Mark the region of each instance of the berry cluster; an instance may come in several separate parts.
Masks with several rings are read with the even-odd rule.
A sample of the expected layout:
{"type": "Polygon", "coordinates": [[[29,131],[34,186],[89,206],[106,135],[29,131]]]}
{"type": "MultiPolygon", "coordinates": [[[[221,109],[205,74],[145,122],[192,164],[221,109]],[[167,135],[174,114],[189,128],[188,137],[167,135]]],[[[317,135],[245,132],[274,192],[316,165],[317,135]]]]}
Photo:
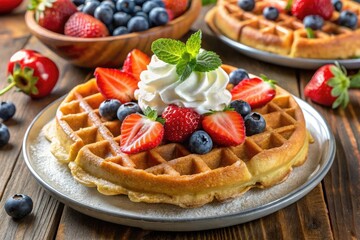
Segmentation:
{"type": "Polygon", "coordinates": [[[137,32],[146,30],[152,27],[164,25],[170,20],[168,13],[162,0],[86,0],[73,0],[74,4],[78,6],[78,10],[94,17],[106,25],[110,35],[121,35],[133,32],[137,32]]]}
{"type": "MultiPolygon", "coordinates": [[[[15,105],[11,102],[6,102],[4,101],[0,103],[0,118],[2,121],[6,121],[12,118],[14,115],[16,111],[16,109],[15,105]]],[[[8,127],[4,124],[0,122],[0,147],[2,147],[6,145],[9,141],[10,137],[10,133],[8,127]]]]}

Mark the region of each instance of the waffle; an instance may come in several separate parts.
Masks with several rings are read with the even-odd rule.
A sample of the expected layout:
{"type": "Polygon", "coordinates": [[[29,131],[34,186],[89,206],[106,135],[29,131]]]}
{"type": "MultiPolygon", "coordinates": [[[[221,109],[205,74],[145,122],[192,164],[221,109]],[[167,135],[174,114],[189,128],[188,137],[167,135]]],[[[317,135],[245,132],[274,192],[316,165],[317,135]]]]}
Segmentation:
{"type": "MultiPolygon", "coordinates": [[[[262,133],[247,137],[243,144],[233,147],[218,147],[203,155],[191,154],[184,145],[177,143],[165,143],[151,150],[130,155],[125,154],[120,151],[119,143],[121,137],[119,120],[106,121],[100,117],[98,110],[100,103],[106,99],[98,92],[95,78],[74,88],[63,101],[58,108],[55,119],[46,126],[46,134],[51,143],[51,151],[60,161],[67,163],[74,178],[88,187],[96,187],[100,193],[107,195],[127,194],[131,201],[153,203],[170,203],[184,208],[201,206],[215,200],[221,201],[238,196],[254,187],[262,188],[271,186],[285,180],[294,166],[299,166],[305,162],[311,137],[306,129],[304,117],[301,109],[292,96],[278,86],[276,97],[265,106],[254,110],[262,114],[267,124],[266,130],[262,133]]],[[[230,72],[234,68],[223,66],[226,71],[230,72]]]]}
{"type": "MultiPolygon", "coordinates": [[[[215,28],[223,34],[231,39],[246,45],[260,50],[290,57],[301,58],[328,59],[346,59],[360,57],[360,3],[349,0],[343,0],[343,10],[352,10],[358,17],[359,24],[357,29],[353,30],[349,28],[338,25],[339,12],[334,11],[330,20],[325,22],[322,30],[315,31],[315,38],[309,39],[304,28],[302,21],[284,12],[280,12],[278,19],[275,21],[267,20],[262,14],[263,9],[270,4],[268,0],[256,0],[255,8],[250,12],[243,11],[237,4],[237,0],[219,0],[216,5],[206,16],[206,21],[211,28],[215,28]]],[[[280,4],[286,5],[287,1],[279,0],[280,4]]]]}

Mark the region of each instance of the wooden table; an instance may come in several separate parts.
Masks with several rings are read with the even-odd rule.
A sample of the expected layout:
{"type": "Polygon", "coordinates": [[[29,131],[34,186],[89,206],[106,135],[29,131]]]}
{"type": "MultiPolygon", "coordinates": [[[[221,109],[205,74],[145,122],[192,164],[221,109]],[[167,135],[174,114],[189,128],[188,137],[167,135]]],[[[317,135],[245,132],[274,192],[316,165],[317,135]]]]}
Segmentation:
{"type": "MultiPolygon", "coordinates": [[[[0,101],[9,100],[14,102],[17,108],[16,116],[5,124],[10,128],[11,137],[10,144],[0,149],[0,194],[1,198],[0,209],[0,239],[136,239],[281,239],[360,239],[360,123],[360,90],[350,90],[350,96],[351,102],[346,109],[333,110],[308,102],[326,118],[335,136],[337,151],[333,165],[323,181],[308,194],[297,202],[277,212],[257,220],[243,224],[219,229],[195,232],[164,232],[148,231],[137,228],[118,225],[86,216],[70,208],[51,197],[37,182],[25,165],[22,150],[22,141],[26,130],[33,119],[43,108],[56,99],[65,94],[74,86],[90,78],[93,71],[89,69],[82,69],[71,65],[53,53],[30,34],[24,22],[25,4],[13,14],[0,16],[0,87],[5,87],[7,62],[12,54],[23,48],[34,49],[39,51],[56,61],[61,71],[60,79],[53,93],[48,97],[35,101],[23,94],[12,91],[0,97],[0,101]],[[3,207],[6,199],[16,193],[28,194],[34,200],[34,207],[31,215],[19,221],[12,220],[6,213],[3,207]]],[[[203,48],[217,52],[221,57],[224,63],[244,68],[255,74],[263,73],[272,79],[276,79],[281,86],[300,98],[304,99],[303,92],[304,86],[314,72],[282,67],[251,59],[238,53],[223,44],[209,32],[202,19],[208,8],[204,8],[202,14],[194,25],[193,30],[200,28],[204,31],[203,48]]]]}

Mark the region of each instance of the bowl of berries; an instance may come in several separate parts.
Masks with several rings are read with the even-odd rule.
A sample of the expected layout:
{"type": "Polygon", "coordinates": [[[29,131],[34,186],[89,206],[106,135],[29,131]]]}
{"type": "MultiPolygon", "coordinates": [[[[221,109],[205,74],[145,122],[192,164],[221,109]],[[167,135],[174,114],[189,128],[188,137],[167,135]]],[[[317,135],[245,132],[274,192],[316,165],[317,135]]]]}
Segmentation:
{"type": "Polygon", "coordinates": [[[31,33],[56,54],[77,66],[90,68],[99,67],[119,67],[126,57],[127,53],[134,49],[139,49],[147,53],[151,53],[151,43],[158,38],[171,38],[178,39],[188,32],[191,26],[198,16],[201,9],[201,0],[182,0],[178,1],[166,0],[31,0],[28,10],[25,15],[25,21],[31,33]]]}

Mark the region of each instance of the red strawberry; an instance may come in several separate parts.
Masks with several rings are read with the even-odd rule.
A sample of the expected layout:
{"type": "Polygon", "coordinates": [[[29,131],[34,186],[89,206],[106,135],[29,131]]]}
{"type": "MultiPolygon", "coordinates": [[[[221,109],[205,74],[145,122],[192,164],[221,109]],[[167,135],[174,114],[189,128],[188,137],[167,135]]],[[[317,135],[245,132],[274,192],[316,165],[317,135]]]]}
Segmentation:
{"type": "Polygon", "coordinates": [[[177,1],[171,0],[163,0],[164,4],[165,4],[165,8],[171,10],[173,13],[175,18],[183,14],[186,10],[188,6],[189,0],[175,0],[177,1]]]}
{"type": "Polygon", "coordinates": [[[64,33],[64,27],[66,22],[72,14],[73,15],[77,10],[76,5],[70,0],[31,0],[29,7],[30,10],[35,10],[35,18],[39,25],[51,31],[59,33],[64,33]]]}
{"type": "Polygon", "coordinates": [[[240,144],[244,142],[246,134],[245,131],[244,123],[243,119],[241,115],[235,111],[230,110],[226,110],[222,112],[215,112],[204,116],[202,122],[202,126],[205,131],[209,134],[214,142],[219,145],[224,146],[235,146],[240,144]]]}
{"type": "Polygon", "coordinates": [[[273,79],[272,81],[263,76],[262,79],[256,77],[248,79],[245,79],[236,86],[231,90],[232,100],[241,100],[246,101],[250,105],[252,109],[257,108],[263,106],[274,98],[276,94],[276,92],[273,79]]]}
{"type": "Polygon", "coordinates": [[[174,105],[170,105],[165,108],[164,112],[163,112],[161,117],[165,119],[164,130],[165,128],[164,138],[169,141],[174,142],[183,142],[189,138],[193,132],[194,132],[199,128],[201,116],[195,111],[193,109],[181,107],[174,105]]]}
{"type": "Polygon", "coordinates": [[[332,108],[336,108],[339,106],[346,107],[349,101],[348,88],[352,87],[355,88],[360,88],[360,72],[352,76],[348,76],[345,68],[336,63],[337,64],[328,64],[321,67],[316,71],[311,79],[305,87],[304,91],[304,95],[309,98],[313,101],[317,103],[321,104],[325,106],[332,106],[332,108]]]}
{"type": "Polygon", "coordinates": [[[303,20],[306,16],[311,15],[319,15],[326,20],[330,19],[334,11],[334,9],[333,5],[330,0],[295,0],[293,3],[291,13],[296,17],[301,20],[303,20]]]}
{"type": "Polygon", "coordinates": [[[99,90],[104,97],[108,99],[118,99],[122,103],[128,102],[134,100],[134,92],[138,87],[137,85],[138,81],[132,77],[132,76],[117,69],[103,68],[97,67],[94,73],[99,90]]]}
{"type": "Polygon", "coordinates": [[[170,9],[166,9],[167,13],[168,13],[169,21],[172,21],[175,17],[173,11],[170,9]]]}
{"type": "Polygon", "coordinates": [[[164,132],[164,127],[160,122],[156,121],[157,117],[157,112],[148,109],[146,112],[146,116],[137,113],[131,114],[126,117],[122,123],[121,128],[121,132],[120,149],[125,153],[131,154],[143,151],[152,149],[160,144],[163,138],[164,132]]]}
{"type": "Polygon", "coordinates": [[[104,37],[109,35],[109,33],[107,27],[99,20],[95,18],[90,15],[80,12],[76,12],[78,13],[73,14],[68,20],[65,25],[64,33],[69,36],[87,38],[91,38],[104,37]]]}
{"type": "Polygon", "coordinates": [[[128,54],[126,60],[125,58],[124,64],[122,70],[133,75],[135,79],[140,80],[140,76],[141,72],[147,69],[147,66],[150,62],[150,58],[148,55],[137,49],[134,49],[128,54]]]}

